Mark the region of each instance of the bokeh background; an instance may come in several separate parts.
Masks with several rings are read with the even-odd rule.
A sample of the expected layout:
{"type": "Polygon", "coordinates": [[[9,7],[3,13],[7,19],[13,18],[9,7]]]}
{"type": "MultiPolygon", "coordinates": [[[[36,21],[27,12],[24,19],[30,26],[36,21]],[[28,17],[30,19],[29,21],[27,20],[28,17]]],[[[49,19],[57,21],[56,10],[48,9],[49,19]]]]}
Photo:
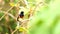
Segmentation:
{"type": "MultiPolygon", "coordinates": [[[[0,0],[0,34],[11,34],[15,29],[17,25],[16,17],[17,18],[19,11],[20,10],[19,7],[23,6],[23,7],[28,7],[29,8],[31,7],[34,8],[35,6],[36,8],[33,14],[32,19],[29,21],[29,24],[26,25],[29,25],[28,27],[30,28],[28,29],[29,32],[28,32],[28,34],[60,34],[60,0],[0,0]],[[41,2],[41,4],[40,5],[38,5],[39,2],[41,2]],[[27,1],[25,2],[25,1],[27,1]],[[26,3],[26,2],[28,2],[26,3]],[[27,4],[27,3],[29,3],[27,4]],[[20,2],[19,2],[20,1],[20,2]],[[41,4],[42,4],[42,5],[41,4]],[[41,5],[41,6],[40,5],[41,5]],[[36,6],[37,6],[37,7],[36,6]]],[[[18,32],[15,32],[14,34],[17,34],[18,32]]],[[[28,11],[27,9],[25,12],[28,11]]],[[[27,13],[26,13],[27,14],[27,13]]]]}

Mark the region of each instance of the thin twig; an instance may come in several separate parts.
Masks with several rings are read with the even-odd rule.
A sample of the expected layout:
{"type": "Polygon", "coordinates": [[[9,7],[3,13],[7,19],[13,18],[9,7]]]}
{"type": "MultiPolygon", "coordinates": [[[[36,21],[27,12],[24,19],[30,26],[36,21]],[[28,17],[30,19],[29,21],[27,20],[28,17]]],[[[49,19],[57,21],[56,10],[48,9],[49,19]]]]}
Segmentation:
{"type": "Polygon", "coordinates": [[[16,29],[10,34],[14,34],[18,29],[16,29]]]}
{"type": "Polygon", "coordinates": [[[35,7],[33,11],[36,11],[37,8],[42,6],[43,4],[43,2],[39,2],[35,7]],[[42,4],[42,5],[41,6],[41,4],[42,4]],[[39,7],[39,5],[40,5],[40,6],[39,7]]]}
{"type": "MultiPolygon", "coordinates": [[[[17,28],[11,33],[14,34],[18,29],[17,28]]],[[[16,26],[18,27],[23,25],[25,23],[21,23],[23,24],[16,26]]],[[[28,33],[27,29],[23,28],[27,31],[28,33]]],[[[19,20],[19,22],[20,22],[20,21],[19,20]]]]}
{"type": "MultiPolygon", "coordinates": [[[[1,21],[6,14],[5,14],[0,18],[0,22],[1,21]]],[[[12,7],[8,10],[6,11],[8,12],[14,7],[12,7]]]]}
{"type": "Polygon", "coordinates": [[[5,12],[2,13],[5,13],[10,16],[14,19],[16,20],[16,17],[9,13],[5,12]]]}
{"type": "MultiPolygon", "coordinates": [[[[5,14],[0,18],[0,22],[1,21],[6,14],[5,14]]],[[[14,6],[12,7],[8,10],[5,12],[9,12],[14,6]]],[[[15,4],[17,4],[21,1],[19,1],[15,4]]]]}
{"type": "MultiPolygon", "coordinates": [[[[45,4],[44,2],[38,2],[40,3],[36,4],[35,8],[32,10],[30,8],[30,12],[31,10],[32,12],[32,16],[33,14],[36,10],[38,8],[45,4]],[[41,4],[43,5],[40,5],[41,4]]],[[[33,26],[28,27],[31,28],[33,26]]],[[[47,5],[47,4],[46,3],[46,5],[47,5]]],[[[31,16],[30,15],[30,17],[31,17],[31,16]]]]}

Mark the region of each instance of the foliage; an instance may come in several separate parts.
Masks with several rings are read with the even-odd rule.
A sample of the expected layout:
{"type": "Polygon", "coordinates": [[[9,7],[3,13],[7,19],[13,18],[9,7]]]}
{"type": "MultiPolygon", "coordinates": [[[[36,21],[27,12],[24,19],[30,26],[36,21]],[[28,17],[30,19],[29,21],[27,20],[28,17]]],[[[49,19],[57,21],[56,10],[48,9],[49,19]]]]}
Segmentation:
{"type": "MultiPolygon", "coordinates": [[[[26,0],[28,2],[28,8],[31,8],[33,10],[33,8],[35,8],[36,7],[35,11],[34,12],[31,20],[29,21],[28,25],[29,29],[19,28],[19,32],[20,30],[22,31],[22,30],[26,30],[28,32],[28,34],[60,34],[60,4],[59,4],[60,3],[59,1],[60,1],[60,0],[26,0]],[[39,2],[42,2],[43,5],[41,6],[38,5],[39,2]],[[36,7],[36,5],[38,6],[36,7]],[[31,7],[32,7],[32,8],[31,7]]],[[[19,9],[19,7],[23,6],[25,9],[22,9],[23,11],[25,11],[25,14],[27,17],[29,9],[26,8],[27,6],[25,3],[24,0],[2,0],[0,1],[0,18],[1,20],[0,20],[0,34],[11,34],[16,29],[16,26],[17,26],[17,21],[16,21],[16,18],[17,18],[18,14],[19,13],[19,10],[21,10],[21,9],[19,9]],[[2,19],[1,18],[2,16],[4,16],[2,19]],[[10,8],[12,9],[10,10],[10,8]],[[19,1],[21,1],[19,2],[19,1]],[[13,7],[13,8],[12,8],[13,7]],[[4,15],[5,15],[5,16],[4,15]]],[[[18,32],[14,32],[15,34],[17,34],[18,32]]],[[[41,4],[40,4],[41,5],[41,4]]]]}

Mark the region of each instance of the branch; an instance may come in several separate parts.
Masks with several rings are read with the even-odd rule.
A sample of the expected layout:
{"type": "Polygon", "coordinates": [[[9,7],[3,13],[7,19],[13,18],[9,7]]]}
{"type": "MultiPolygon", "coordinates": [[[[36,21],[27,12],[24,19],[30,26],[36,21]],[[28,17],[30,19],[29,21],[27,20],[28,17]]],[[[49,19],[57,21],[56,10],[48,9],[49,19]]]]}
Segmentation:
{"type": "MultiPolygon", "coordinates": [[[[0,18],[0,22],[1,21],[6,14],[5,14],[0,18]]],[[[8,10],[6,11],[8,12],[14,7],[12,7],[8,10]]]]}
{"type": "Polygon", "coordinates": [[[11,34],[14,34],[17,30],[16,28],[11,34]]]}
{"type": "Polygon", "coordinates": [[[12,17],[12,18],[16,20],[16,17],[15,17],[11,14],[3,11],[2,13],[6,14],[12,17]]]}
{"type": "MultiPolygon", "coordinates": [[[[5,14],[0,18],[0,22],[1,21],[6,14],[5,14]]],[[[12,7],[8,10],[6,11],[7,13],[15,6],[12,7]]],[[[17,4],[21,1],[19,1],[15,4],[17,4]]]]}

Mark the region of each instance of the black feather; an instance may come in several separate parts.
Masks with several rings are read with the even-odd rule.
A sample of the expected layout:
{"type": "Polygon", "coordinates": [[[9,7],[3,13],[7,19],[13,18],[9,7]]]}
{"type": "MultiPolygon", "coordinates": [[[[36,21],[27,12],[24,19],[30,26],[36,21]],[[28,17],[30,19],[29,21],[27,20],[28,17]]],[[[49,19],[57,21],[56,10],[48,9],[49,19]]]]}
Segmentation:
{"type": "Polygon", "coordinates": [[[21,11],[20,16],[19,14],[20,18],[22,18],[24,17],[24,11],[21,11]]]}

